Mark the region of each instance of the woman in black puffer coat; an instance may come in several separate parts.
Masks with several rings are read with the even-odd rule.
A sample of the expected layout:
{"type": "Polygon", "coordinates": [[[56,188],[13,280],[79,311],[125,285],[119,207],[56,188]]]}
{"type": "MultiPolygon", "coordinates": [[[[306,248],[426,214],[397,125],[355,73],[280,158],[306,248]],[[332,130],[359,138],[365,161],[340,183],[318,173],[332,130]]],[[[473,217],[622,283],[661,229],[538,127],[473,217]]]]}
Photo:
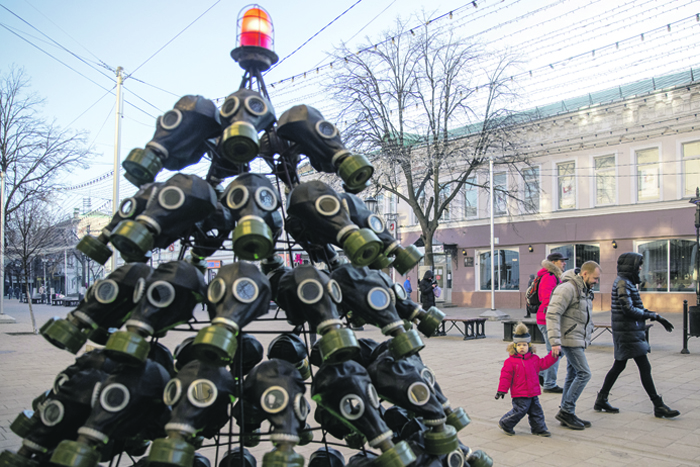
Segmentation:
{"type": "Polygon", "coordinates": [[[424,310],[428,310],[431,306],[435,306],[435,297],[433,289],[437,284],[434,280],[433,272],[429,270],[425,272],[422,280],[419,282],[420,298],[422,306],[424,310]]]}
{"type": "Polygon", "coordinates": [[[670,333],[673,329],[673,325],[661,316],[644,308],[636,285],[640,283],[639,273],[643,262],[642,255],[632,252],[623,254],[618,258],[617,267],[618,276],[612,287],[611,317],[614,348],[614,363],[607,375],[594,405],[594,410],[618,413],[619,409],[611,406],[608,402],[609,393],[616,380],[626,366],[627,360],[634,359],[639,369],[642,384],[654,405],[654,413],[656,417],[667,418],[678,416],[680,412],[671,409],[663,403],[661,396],[657,394],[651,374],[651,367],[647,355],[650,349],[646,336],[646,319],[656,320],[670,333]]]}

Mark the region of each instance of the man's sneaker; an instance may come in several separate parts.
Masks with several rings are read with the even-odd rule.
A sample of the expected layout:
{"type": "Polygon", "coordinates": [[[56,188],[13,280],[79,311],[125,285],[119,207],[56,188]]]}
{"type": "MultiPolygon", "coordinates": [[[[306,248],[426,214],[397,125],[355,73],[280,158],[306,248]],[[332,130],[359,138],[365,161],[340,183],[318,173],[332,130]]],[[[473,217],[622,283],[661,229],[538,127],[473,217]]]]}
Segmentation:
{"type": "Polygon", "coordinates": [[[560,410],[555,417],[561,424],[571,429],[576,430],[584,430],[584,426],[575,415],[560,410]]]}
{"type": "Polygon", "coordinates": [[[536,436],[545,437],[551,437],[551,433],[550,432],[545,430],[546,431],[536,432],[531,433],[536,436]]]}
{"type": "Polygon", "coordinates": [[[554,393],[559,394],[563,393],[563,388],[559,387],[560,386],[556,386],[552,388],[544,388],[543,391],[545,393],[554,393]]]}
{"type": "Polygon", "coordinates": [[[585,428],[590,428],[592,425],[590,421],[580,419],[580,418],[575,415],[574,416],[584,427],[585,428]]]}
{"type": "Polygon", "coordinates": [[[514,430],[506,427],[499,421],[499,426],[504,432],[510,436],[512,436],[516,434],[514,430]]]}

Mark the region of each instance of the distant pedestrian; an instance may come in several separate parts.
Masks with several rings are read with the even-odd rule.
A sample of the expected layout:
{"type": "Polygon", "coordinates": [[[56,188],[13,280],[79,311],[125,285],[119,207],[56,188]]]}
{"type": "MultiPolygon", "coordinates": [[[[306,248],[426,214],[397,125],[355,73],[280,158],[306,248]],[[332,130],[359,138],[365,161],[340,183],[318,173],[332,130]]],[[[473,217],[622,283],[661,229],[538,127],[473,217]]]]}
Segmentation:
{"type": "Polygon", "coordinates": [[[434,289],[437,285],[437,283],[434,279],[433,273],[430,269],[424,273],[423,279],[419,283],[420,299],[423,309],[428,310],[430,307],[435,306],[435,298],[434,289]]]}
{"type": "Polygon", "coordinates": [[[404,289],[410,298],[411,294],[413,291],[412,286],[410,280],[410,276],[409,278],[408,276],[403,285],[404,289]]]}
{"type": "Polygon", "coordinates": [[[638,367],[642,384],[654,406],[654,415],[659,418],[671,418],[681,415],[679,411],[671,409],[663,403],[661,396],[657,394],[651,373],[651,367],[647,355],[650,349],[646,336],[646,320],[656,320],[670,333],[673,329],[673,325],[661,316],[644,308],[637,286],[640,282],[639,274],[643,263],[643,256],[637,253],[631,252],[620,255],[617,262],[617,277],[613,285],[611,306],[612,310],[611,320],[614,346],[614,364],[607,374],[602,387],[595,401],[594,410],[618,414],[619,409],[610,405],[608,399],[610,391],[619,376],[625,368],[628,360],[633,359],[638,367]]]}
{"type": "Polygon", "coordinates": [[[551,435],[546,425],[544,414],[538,397],[541,393],[538,377],[539,372],[553,365],[558,359],[551,352],[542,359],[535,354],[535,348],[530,343],[531,337],[525,324],[519,323],[516,327],[512,343],[508,345],[507,349],[510,356],[505,362],[501,371],[500,380],[496,399],[502,398],[510,389],[513,408],[499,420],[499,427],[510,436],[515,434],[513,428],[527,414],[532,434],[537,436],[550,437],[551,435]]]}

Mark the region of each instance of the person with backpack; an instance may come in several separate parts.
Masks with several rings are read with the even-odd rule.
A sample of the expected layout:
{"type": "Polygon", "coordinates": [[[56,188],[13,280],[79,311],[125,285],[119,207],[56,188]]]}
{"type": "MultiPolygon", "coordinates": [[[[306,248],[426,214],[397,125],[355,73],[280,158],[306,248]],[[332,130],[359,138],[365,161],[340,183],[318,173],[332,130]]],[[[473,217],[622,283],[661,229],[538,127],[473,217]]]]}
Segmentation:
{"type": "MultiPolygon", "coordinates": [[[[548,338],[546,315],[549,305],[551,296],[556,286],[561,282],[561,278],[566,266],[566,262],[569,258],[563,256],[561,253],[556,252],[548,255],[546,259],[542,261],[542,267],[538,272],[536,277],[528,291],[528,305],[532,306],[537,305],[536,321],[539,329],[544,339],[547,352],[551,351],[551,344],[548,338]]],[[[557,385],[557,378],[559,362],[558,360],[553,365],[540,373],[544,393],[562,393],[563,389],[557,385]]]]}

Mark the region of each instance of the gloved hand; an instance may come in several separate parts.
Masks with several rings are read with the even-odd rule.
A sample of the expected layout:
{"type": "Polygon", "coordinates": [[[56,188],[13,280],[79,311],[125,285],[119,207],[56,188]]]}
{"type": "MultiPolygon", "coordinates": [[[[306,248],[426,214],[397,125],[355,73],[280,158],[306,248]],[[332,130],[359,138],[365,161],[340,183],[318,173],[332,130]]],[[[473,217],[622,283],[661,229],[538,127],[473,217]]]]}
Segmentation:
{"type": "Polygon", "coordinates": [[[671,323],[665,318],[657,314],[655,320],[661,324],[665,329],[668,332],[672,332],[674,328],[673,324],[671,323]]]}
{"type": "Polygon", "coordinates": [[[503,399],[506,393],[504,392],[498,391],[496,394],[495,399],[497,400],[500,399],[498,398],[503,399]]]}

